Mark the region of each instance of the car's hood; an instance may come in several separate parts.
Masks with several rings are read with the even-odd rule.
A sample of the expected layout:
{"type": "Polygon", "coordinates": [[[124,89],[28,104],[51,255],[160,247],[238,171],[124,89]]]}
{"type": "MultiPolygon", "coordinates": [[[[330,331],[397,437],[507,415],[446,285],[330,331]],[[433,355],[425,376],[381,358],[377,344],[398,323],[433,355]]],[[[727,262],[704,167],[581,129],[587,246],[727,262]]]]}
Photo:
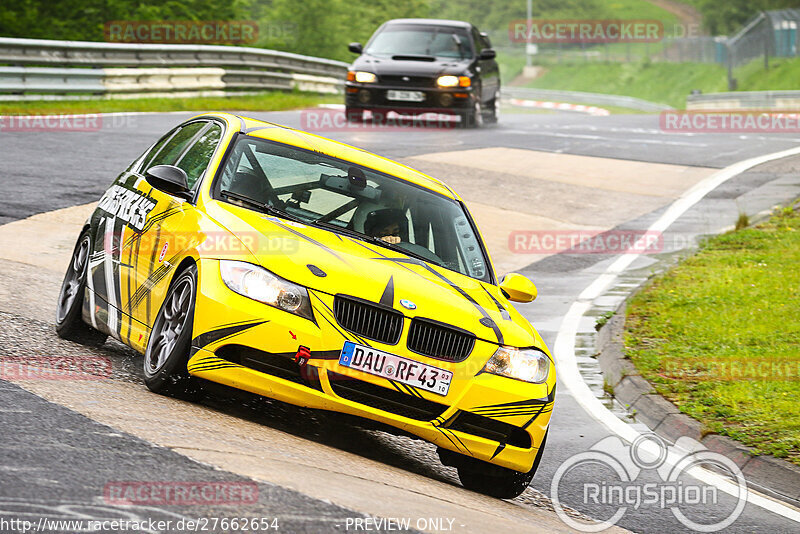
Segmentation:
{"type": "Polygon", "coordinates": [[[433,61],[405,60],[395,60],[391,58],[376,57],[365,54],[358,58],[352,65],[352,70],[362,70],[375,73],[379,76],[384,75],[401,75],[431,77],[446,74],[463,74],[469,64],[470,60],[442,59],[437,59],[433,61]]]}
{"type": "MultiPolygon", "coordinates": [[[[384,247],[322,229],[298,224],[227,204],[218,204],[209,213],[229,230],[241,238],[261,266],[286,279],[314,290],[331,294],[346,294],[378,303],[390,293],[393,307],[408,317],[425,317],[467,329],[486,341],[521,346],[530,346],[542,342],[531,325],[508,302],[497,287],[440,267],[425,263],[384,247]],[[410,310],[400,305],[401,299],[413,302],[417,308],[410,310]]],[[[244,261],[253,261],[248,258],[240,258],[244,261]]]]}

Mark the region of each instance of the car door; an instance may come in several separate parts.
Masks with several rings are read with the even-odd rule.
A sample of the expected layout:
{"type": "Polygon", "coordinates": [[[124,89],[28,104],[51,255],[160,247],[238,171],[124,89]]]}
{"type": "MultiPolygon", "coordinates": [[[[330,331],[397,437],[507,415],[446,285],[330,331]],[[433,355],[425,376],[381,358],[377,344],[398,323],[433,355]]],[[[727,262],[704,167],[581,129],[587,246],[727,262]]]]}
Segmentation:
{"type": "Polygon", "coordinates": [[[491,44],[488,37],[480,33],[474,26],[471,31],[481,79],[482,92],[481,95],[482,103],[485,105],[493,100],[498,92],[500,87],[499,68],[495,59],[480,59],[480,54],[482,50],[491,49],[491,44]]]}
{"type": "Polygon", "coordinates": [[[121,224],[107,217],[105,221],[98,221],[98,234],[104,234],[104,240],[111,253],[111,282],[105,284],[108,302],[113,304],[109,310],[107,326],[111,334],[139,350],[143,350],[146,345],[149,329],[160,307],[179,259],[197,236],[199,229],[199,215],[192,202],[159,190],[148,183],[145,177],[147,170],[157,165],[174,165],[186,171],[189,187],[196,191],[217,148],[223,132],[223,126],[215,121],[195,120],[180,126],[163,138],[144,156],[140,159],[120,186],[123,195],[145,199],[138,201],[153,207],[130,224],[121,224]]]}

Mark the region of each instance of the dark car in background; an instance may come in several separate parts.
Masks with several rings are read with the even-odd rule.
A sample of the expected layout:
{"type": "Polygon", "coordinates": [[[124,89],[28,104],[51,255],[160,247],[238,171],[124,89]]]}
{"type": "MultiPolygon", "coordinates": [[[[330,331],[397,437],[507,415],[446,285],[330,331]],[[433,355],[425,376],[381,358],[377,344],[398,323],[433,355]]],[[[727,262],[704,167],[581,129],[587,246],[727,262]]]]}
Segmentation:
{"type": "Polygon", "coordinates": [[[374,122],[382,122],[390,110],[403,115],[418,115],[428,112],[446,113],[459,116],[462,126],[479,126],[485,122],[496,122],[500,87],[499,70],[489,38],[470,23],[460,21],[429,19],[396,19],[384,23],[363,47],[360,43],[350,43],[349,50],[360,55],[353,63],[347,75],[345,101],[348,121],[362,121],[366,110],[370,111],[374,122]]]}

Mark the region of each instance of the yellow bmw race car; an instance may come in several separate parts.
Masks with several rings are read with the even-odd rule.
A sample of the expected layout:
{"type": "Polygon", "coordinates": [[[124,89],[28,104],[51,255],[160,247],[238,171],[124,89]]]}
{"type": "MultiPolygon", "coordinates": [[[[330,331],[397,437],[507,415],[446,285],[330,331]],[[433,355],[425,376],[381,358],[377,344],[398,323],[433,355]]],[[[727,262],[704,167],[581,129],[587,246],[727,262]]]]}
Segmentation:
{"type": "Polygon", "coordinates": [[[515,497],[528,486],[542,456],[555,395],[555,367],[541,336],[508,301],[530,302],[537,296],[534,284],[515,273],[498,282],[479,232],[459,196],[441,182],[402,165],[346,145],[286,127],[227,114],[212,114],[195,117],[170,131],[127,168],[106,191],[80,235],[60,293],[57,309],[57,331],[62,337],[87,344],[100,344],[110,335],[144,354],[144,378],[149,390],[180,397],[211,381],[301,406],[350,414],[382,423],[437,444],[442,463],[456,467],[466,488],[503,498],[515,497]]]}

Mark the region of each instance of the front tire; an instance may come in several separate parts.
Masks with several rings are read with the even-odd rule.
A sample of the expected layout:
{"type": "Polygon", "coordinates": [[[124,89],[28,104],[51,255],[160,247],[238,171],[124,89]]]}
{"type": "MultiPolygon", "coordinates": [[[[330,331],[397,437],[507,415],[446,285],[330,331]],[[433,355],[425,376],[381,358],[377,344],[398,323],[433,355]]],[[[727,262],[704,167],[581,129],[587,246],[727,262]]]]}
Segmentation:
{"type": "Polygon", "coordinates": [[[446,464],[457,468],[460,481],[465,488],[470,490],[500,499],[512,499],[522,494],[530,484],[540,464],[547,438],[547,434],[545,434],[531,468],[528,472],[523,473],[491,464],[472,458],[460,455],[440,448],[439,453],[441,460],[446,464]]]}
{"type": "Polygon", "coordinates": [[[188,373],[187,364],[189,358],[197,287],[197,267],[192,265],[180,273],[171,286],[155,320],[148,342],[144,357],[144,382],[151,391],[165,395],[184,398],[193,398],[201,391],[198,381],[188,373]]]}
{"type": "Polygon", "coordinates": [[[462,113],[461,116],[460,126],[463,128],[478,128],[482,127],[484,123],[483,116],[483,111],[480,100],[476,99],[471,109],[462,113]]]}
{"type": "Polygon", "coordinates": [[[100,346],[105,342],[108,336],[83,322],[82,317],[82,309],[85,297],[89,258],[91,256],[92,244],[90,230],[86,229],[81,233],[75,246],[71,260],[63,281],[59,295],[56,313],[56,332],[61,338],[91,346],[100,346]]]}

